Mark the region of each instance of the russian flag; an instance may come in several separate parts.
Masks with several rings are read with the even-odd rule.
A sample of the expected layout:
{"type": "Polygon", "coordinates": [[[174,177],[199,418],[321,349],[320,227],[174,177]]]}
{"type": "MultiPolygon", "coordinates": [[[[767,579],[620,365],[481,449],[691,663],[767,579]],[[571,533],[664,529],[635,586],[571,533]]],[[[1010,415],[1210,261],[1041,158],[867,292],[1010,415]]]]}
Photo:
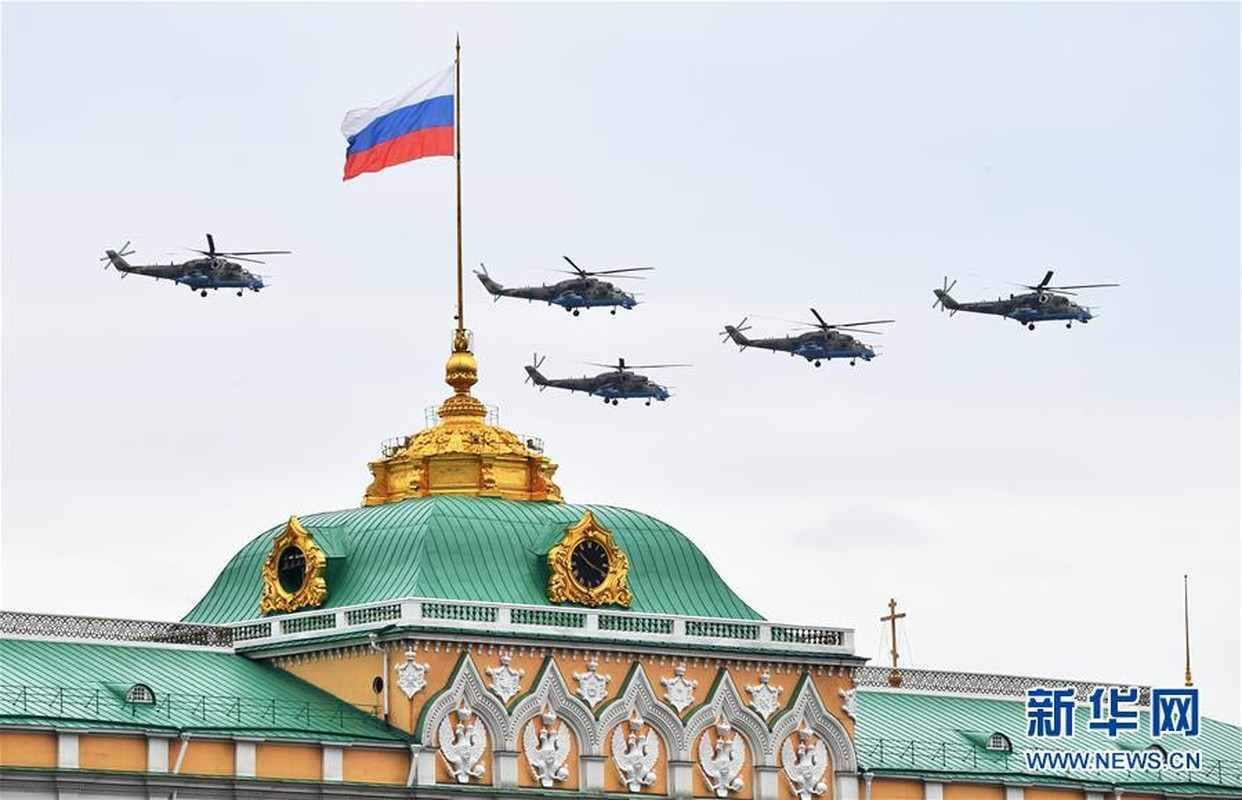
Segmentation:
{"type": "Polygon", "coordinates": [[[347,180],[366,172],[375,172],[394,165],[425,157],[454,155],[454,68],[450,67],[425,82],[378,106],[348,111],[340,129],[348,141],[343,179],[347,180]]]}

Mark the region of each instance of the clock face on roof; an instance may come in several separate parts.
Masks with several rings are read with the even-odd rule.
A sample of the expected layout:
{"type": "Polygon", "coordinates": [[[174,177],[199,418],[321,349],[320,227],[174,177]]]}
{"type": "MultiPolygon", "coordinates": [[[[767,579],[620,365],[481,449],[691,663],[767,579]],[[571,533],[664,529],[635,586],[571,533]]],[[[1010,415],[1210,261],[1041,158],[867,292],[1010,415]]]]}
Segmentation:
{"type": "Polygon", "coordinates": [[[630,606],[632,595],[627,583],[629,566],[628,557],[615,542],[613,534],[596,520],[591,511],[586,510],[581,520],[567,528],[562,539],[549,550],[547,557],[549,576],[547,590],[548,599],[554,603],[569,602],[594,607],[605,605],[630,606]]]}
{"type": "Polygon", "coordinates": [[[607,551],[601,543],[593,539],[586,539],[577,544],[571,552],[570,561],[571,574],[580,585],[588,590],[595,589],[602,585],[609,573],[609,556],[607,551]]]}
{"type": "Polygon", "coordinates": [[[311,534],[296,517],[291,517],[284,529],[274,538],[271,549],[261,569],[262,591],[259,600],[259,610],[263,614],[279,611],[287,612],[321,605],[327,597],[325,574],[327,566],[327,556],[311,534]]]}

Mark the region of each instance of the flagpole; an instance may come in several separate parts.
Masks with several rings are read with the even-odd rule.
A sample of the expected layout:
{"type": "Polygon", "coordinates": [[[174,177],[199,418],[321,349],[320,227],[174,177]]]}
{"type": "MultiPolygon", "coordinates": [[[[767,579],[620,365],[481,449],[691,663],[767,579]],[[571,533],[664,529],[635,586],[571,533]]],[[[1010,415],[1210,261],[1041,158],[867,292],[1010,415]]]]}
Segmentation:
{"type": "Polygon", "coordinates": [[[457,293],[457,332],[464,335],[462,259],[462,211],[461,188],[461,107],[460,78],[460,35],[456,38],[455,59],[454,127],[455,131],[456,193],[457,258],[456,271],[457,293]]]}

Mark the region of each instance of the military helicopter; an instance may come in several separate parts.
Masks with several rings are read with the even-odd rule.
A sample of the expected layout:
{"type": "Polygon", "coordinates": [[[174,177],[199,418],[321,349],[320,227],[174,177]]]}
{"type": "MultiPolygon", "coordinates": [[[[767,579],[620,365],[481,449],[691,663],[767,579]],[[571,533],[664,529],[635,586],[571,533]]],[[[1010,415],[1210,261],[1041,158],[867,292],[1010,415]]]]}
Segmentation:
{"type": "Polygon", "coordinates": [[[672,395],[667,387],[653,382],[647,376],[631,371],[635,369],[647,369],[691,366],[687,364],[627,365],[623,358],[619,358],[616,365],[592,363],[592,366],[606,367],[610,370],[592,377],[553,379],[546,378],[538,371],[545,358],[536,354],[531,365],[525,367],[528,381],[539,387],[541,392],[547,387],[567,389],[573,392],[580,391],[603,398],[605,404],[617,405],[620,399],[645,399],[648,407],[652,400],[665,401],[672,395]]]}
{"type": "Polygon", "coordinates": [[[876,356],[874,349],[842,331],[850,331],[878,335],[877,331],[864,330],[859,326],[891,323],[895,320],[877,320],[837,324],[826,323],[816,309],[809,308],[817,323],[793,323],[815,329],[803,333],[781,337],[753,339],[747,337],[744,332],[750,329],[745,318],[736,326],[728,325],[720,333],[723,341],[730,339],[742,350],[752,347],[780,352],[788,352],[791,356],[801,356],[819,368],[823,361],[838,358],[848,358],[852,367],[858,358],[869,361],[876,356]]]}
{"type": "Polygon", "coordinates": [[[177,284],[185,285],[203,297],[207,297],[207,289],[236,288],[238,297],[242,296],[245,288],[257,292],[265,286],[264,277],[251,272],[228,258],[254,263],[265,263],[245,256],[283,254],[290,254],[292,251],[255,251],[225,252],[216,250],[213,237],[209,232],[206,236],[209,247],[208,251],[186,248],[206,256],[179,263],[171,262],[167,265],[131,265],[124,258],[134,253],[128,250],[130,242],[121,247],[120,251],[106,250],[103,258],[105,270],[110,265],[123,274],[122,278],[129,274],[136,274],[161,280],[170,280],[177,284]]]}
{"type": "Polygon", "coordinates": [[[617,307],[632,309],[639,302],[634,295],[623,291],[607,281],[601,280],[594,276],[607,275],[635,279],[644,278],[626,274],[637,271],[651,271],[654,267],[637,267],[598,271],[587,271],[582,269],[567,256],[562,256],[574,270],[557,270],[576,276],[549,286],[506,288],[490,278],[484,265],[480,263],[481,271],[474,271],[489,293],[497,300],[501,297],[513,297],[541,301],[560,306],[578,316],[581,308],[610,307],[610,313],[615,315],[617,307]]]}
{"type": "Polygon", "coordinates": [[[1066,295],[1075,295],[1074,289],[1117,287],[1121,284],[1112,283],[1054,286],[1049,285],[1054,273],[1049,269],[1042,280],[1036,285],[1017,284],[1032,291],[991,301],[967,302],[957,302],[949,294],[957,281],[949,282],[946,275],[942,288],[933,290],[937,299],[933,305],[949,312],[951,316],[959,311],[996,315],[1013,319],[1033,331],[1036,322],[1064,320],[1068,329],[1075,320],[1085,325],[1094,316],[1089,308],[1073,302],[1066,295]]]}

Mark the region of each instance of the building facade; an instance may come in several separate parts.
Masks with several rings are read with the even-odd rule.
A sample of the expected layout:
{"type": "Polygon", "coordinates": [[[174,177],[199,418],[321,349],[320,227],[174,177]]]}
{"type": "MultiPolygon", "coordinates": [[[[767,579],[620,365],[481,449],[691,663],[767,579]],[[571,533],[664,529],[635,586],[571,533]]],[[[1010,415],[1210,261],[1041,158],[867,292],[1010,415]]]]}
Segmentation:
{"type": "Polygon", "coordinates": [[[460,336],[445,378],[455,393],[438,408],[436,425],[385,447],[359,508],[293,517],[242,547],[182,622],[166,623],[9,613],[0,618],[0,788],[6,798],[93,797],[598,797],[603,795],[752,800],[1094,800],[1125,797],[1242,797],[1242,731],[1206,718],[1197,740],[1139,735],[1090,737],[1093,749],[1202,751],[1204,763],[1196,772],[1032,771],[1023,754],[1055,746],[1027,737],[1022,697],[1028,685],[1071,686],[1082,703],[1089,688],[1071,682],[905,670],[900,687],[856,654],[850,627],[791,625],[765,620],[731,590],[687,536],[652,517],[630,509],[565,503],[541,444],[488,423],[488,411],[470,392],[478,367],[460,336]]]}

